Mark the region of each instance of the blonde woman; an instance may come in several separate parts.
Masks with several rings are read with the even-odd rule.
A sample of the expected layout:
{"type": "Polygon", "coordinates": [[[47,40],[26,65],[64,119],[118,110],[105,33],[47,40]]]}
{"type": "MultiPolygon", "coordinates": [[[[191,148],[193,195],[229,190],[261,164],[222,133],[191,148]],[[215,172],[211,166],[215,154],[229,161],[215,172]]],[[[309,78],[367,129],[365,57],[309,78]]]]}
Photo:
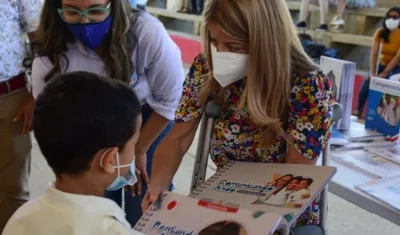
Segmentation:
{"type": "MultiPolygon", "coordinates": [[[[320,153],[326,146],[330,135],[329,128],[331,124],[330,107],[332,96],[330,80],[323,74],[302,49],[295,27],[290,19],[290,13],[284,0],[207,0],[204,12],[204,33],[205,53],[196,57],[184,84],[183,93],[176,114],[176,123],[170,133],[157,149],[155,156],[149,190],[142,204],[143,209],[147,208],[152,201],[156,200],[160,191],[166,188],[177,170],[183,157],[191,145],[201,118],[205,102],[211,98],[217,101],[222,107],[222,115],[216,122],[213,130],[210,156],[216,165],[220,168],[230,160],[273,163],[315,164],[320,153]]],[[[318,207],[316,203],[299,219],[299,225],[310,224],[319,224],[318,207]]]]}

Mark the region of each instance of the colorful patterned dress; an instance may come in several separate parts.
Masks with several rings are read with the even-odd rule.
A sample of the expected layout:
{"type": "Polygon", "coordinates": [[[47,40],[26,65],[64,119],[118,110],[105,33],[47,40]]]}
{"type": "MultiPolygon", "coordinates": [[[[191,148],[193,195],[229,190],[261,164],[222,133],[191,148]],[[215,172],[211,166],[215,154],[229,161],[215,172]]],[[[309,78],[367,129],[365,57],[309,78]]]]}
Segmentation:
{"type": "MultiPolygon", "coordinates": [[[[217,119],[213,129],[210,155],[216,166],[221,167],[230,160],[255,162],[284,163],[287,150],[287,143],[283,137],[277,136],[270,148],[266,151],[261,144],[261,131],[250,119],[246,108],[238,111],[236,107],[244,88],[244,80],[241,80],[227,87],[224,97],[225,104],[222,108],[222,116],[217,119]]],[[[293,81],[289,111],[288,127],[287,132],[289,137],[293,142],[295,146],[306,159],[317,159],[330,138],[331,106],[332,95],[330,82],[322,72],[318,71],[301,76],[293,76],[293,81]]],[[[195,59],[186,78],[180,103],[176,113],[176,122],[186,122],[202,116],[203,109],[199,99],[199,91],[209,71],[205,56],[201,53],[195,59]]],[[[319,224],[319,202],[317,199],[307,211],[298,219],[298,225],[313,224],[319,224]]]]}

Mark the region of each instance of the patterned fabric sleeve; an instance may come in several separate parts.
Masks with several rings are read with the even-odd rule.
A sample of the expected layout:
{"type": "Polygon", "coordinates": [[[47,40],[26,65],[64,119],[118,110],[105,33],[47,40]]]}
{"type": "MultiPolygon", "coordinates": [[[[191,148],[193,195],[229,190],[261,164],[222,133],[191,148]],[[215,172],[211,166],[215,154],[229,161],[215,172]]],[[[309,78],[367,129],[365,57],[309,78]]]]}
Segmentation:
{"type": "Polygon", "coordinates": [[[199,96],[200,92],[200,88],[204,83],[207,75],[209,71],[207,63],[204,54],[199,54],[195,59],[191,66],[189,71],[184,82],[182,95],[177,109],[175,115],[175,121],[179,123],[180,122],[186,122],[197,118],[201,115],[203,111],[203,107],[200,103],[200,98],[199,96]]]}
{"type": "Polygon", "coordinates": [[[288,132],[289,136],[296,148],[302,155],[308,159],[314,159],[318,158],[324,148],[326,147],[330,137],[332,93],[330,80],[321,72],[319,70],[318,72],[310,73],[303,77],[295,77],[291,93],[291,99],[289,107],[289,111],[288,132]]]}
{"type": "Polygon", "coordinates": [[[20,11],[20,20],[21,28],[25,31],[23,32],[29,33],[37,30],[39,24],[39,20],[44,0],[22,0],[19,7],[20,11]]]}

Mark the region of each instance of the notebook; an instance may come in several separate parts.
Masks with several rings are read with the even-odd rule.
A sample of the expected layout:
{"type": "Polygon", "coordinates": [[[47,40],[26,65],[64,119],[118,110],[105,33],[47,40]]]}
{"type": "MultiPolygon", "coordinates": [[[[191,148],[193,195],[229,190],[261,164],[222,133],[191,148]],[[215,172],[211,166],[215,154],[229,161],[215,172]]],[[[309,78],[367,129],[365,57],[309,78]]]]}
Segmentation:
{"type": "Polygon", "coordinates": [[[332,58],[321,56],[320,61],[320,67],[327,76],[331,80],[333,95],[336,100],[342,105],[343,109],[343,115],[341,119],[337,122],[336,127],[339,129],[345,129],[345,130],[350,128],[351,121],[352,105],[354,84],[356,69],[356,64],[353,62],[332,58]]]}
{"type": "Polygon", "coordinates": [[[330,152],[330,156],[334,160],[336,160],[350,166],[351,167],[359,170],[364,172],[372,177],[377,178],[389,177],[400,174],[400,164],[395,163],[384,158],[376,154],[369,152],[365,150],[351,150],[347,151],[334,151],[330,152]]]}
{"type": "Polygon", "coordinates": [[[352,121],[348,130],[340,130],[348,141],[358,141],[379,140],[384,140],[384,135],[378,132],[371,130],[366,129],[365,125],[357,122],[356,121],[352,121]]]}
{"type": "Polygon", "coordinates": [[[371,129],[383,134],[385,136],[390,136],[393,142],[397,142],[400,130],[400,82],[389,80],[384,79],[376,77],[371,77],[369,94],[367,115],[365,124],[367,129],[371,129]]]}
{"type": "Polygon", "coordinates": [[[393,208],[398,211],[400,211],[400,175],[396,175],[398,176],[394,176],[371,181],[364,184],[358,185],[355,187],[358,189],[380,201],[385,204],[393,208]]]}
{"type": "Polygon", "coordinates": [[[200,200],[170,192],[164,195],[160,209],[155,203],[147,210],[139,221],[134,227],[134,229],[148,235],[210,235],[214,234],[223,235],[239,235],[268,234],[272,235],[277,228],[282,218],[279,214],[268,212],[264,210],[254,210],[241,208],[236,204],[213,200],[200,200]]]}
{"type": "Polygon", "coordinates": [[[345,135],[334,127],[332,127],[331,133],[331,137],[329,142],[331,145],[344,146],[350,142],[345,138],[345,135]]]}
{"type": "Polygon", "coordinates": [[[336,168],[332,167],[307,165],[258,163],[231,161],[191,193],[192,196],[198,199],[211,200],[219,200],[222,202],[228,202],[236,204],[243,208],[251,210],[261,210],[282,215],[283,219],[279,228],[286,231],[299,217],[319,194],[330,180],[336,172],[336,168]]]}
{"type": "MultiPolygon", "coordinates": [[[[388,147],[380,147],[370,148],[366,148],[366,150],[370,152],[380,156],[397,163],[400,164],[400,145],[394,145],[396,146],[388,147]]],[[[400,172],[399,173],[400,175],[400,172]]]]}

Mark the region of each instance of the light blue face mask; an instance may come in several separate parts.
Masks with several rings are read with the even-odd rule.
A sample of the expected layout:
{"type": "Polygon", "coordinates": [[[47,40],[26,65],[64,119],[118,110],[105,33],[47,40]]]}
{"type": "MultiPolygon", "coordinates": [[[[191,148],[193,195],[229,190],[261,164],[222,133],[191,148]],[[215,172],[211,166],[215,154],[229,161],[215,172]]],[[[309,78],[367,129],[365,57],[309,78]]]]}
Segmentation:
{"type": "MultiPolygon", "coordinates": [[[[117,174],[118,174],[117,178],[105,189],[108,191],[115,191],[120,189],[126,186],[132,186],[137,182],[135,161],[133,160],[131,164],[121,165],[119,165],[119,154],[117,151],[117,166],[113,167],[117,169],[117,174]],[[130,167],[130,171],[129,171],[127,176],[121,176],[120,171],[121,167],[122,169],[124,167],[130,167]]],[[[102,159],[109,150],[105,152],[101,158],[100,163],[101,167],[103,167],[102,164],[102,159]]]]}

